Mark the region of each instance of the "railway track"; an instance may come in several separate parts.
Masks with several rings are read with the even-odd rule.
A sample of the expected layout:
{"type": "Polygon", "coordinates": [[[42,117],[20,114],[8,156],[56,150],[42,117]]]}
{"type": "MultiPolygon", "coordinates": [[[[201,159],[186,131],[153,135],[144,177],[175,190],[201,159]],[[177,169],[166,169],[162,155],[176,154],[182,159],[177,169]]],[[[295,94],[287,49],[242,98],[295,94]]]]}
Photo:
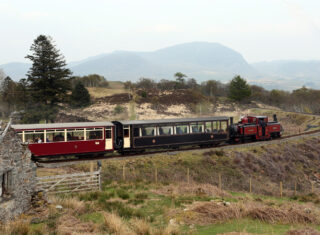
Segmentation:
{"type": "Polygon", "coordinates": [[[199,150],[208,149],[224,150],[233,149],[241,147],[247,147],[256,146],[269,145],[279,143],[285,143],[285,142],[299,139],[309,137],[320,137],[320,130],[314,130],[316,131],[311,131],[293,135],[287,136],[282,137],[274,140],[253,142],[233,144],[231,145],[226,143],[218,146],[212,147],[213,146],[207,147],[192,147],[176,149],[171,149],[161,150],[149,152],[139,153],[135,153],[123,155],[117,154],[108,155],[88,156],[81,156],[76,158],[68,159],[63,158],[57,159],[51,159],[47,160],[43,159],[38,159],[34,160],[38,167],[53,168],[71,165],[73,164],[84,163],[101,160],[116,159],[125,159],[141,157],[148,156],[154,156],[157,154],[164,154],[173,155],[178,153],[178,152],[199,150]]]}

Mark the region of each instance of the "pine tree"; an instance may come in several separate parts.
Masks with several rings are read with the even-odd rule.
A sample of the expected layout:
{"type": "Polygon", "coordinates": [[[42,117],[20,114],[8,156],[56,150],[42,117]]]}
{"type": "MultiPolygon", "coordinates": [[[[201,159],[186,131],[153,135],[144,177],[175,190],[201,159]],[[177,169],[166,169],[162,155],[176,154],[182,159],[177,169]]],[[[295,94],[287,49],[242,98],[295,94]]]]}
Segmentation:
{"type": "Polygon", "coordinates": [[[32,61],[32,66],[28,72],[27,75],[30,93],[33,102],[32,109],[28,110],[28,112],[32,112],[32,115],[25,115],[29,117],[34,117],[34,121],[43,119],[53,122],[55,116],[57,112],[61,107],[61,104],[68,102],[68,93],[71,89],[70,80],[71,73],[69,69],[65,68],[66,64],[65,59],[58,49],[56,49],[51,38],[44,35],[39,35],[34,41],[30,49],[33,54],[25,56],[32,61]]]}
{"type": "Polygon", "coordinates": [[[90,103],[90,95],[88,91],[85,87],[81,82],[77,82],[73,90],[70,98],[71,104],[71,106],[76,108],[88,106],[90,103]]]}
{"type": "Polygon", "coordinates": [[[238,76],[236,76],[231,80],[229,88],[229,98],[236,101],[241,101],[250,97],[251,95],[251,91],[250,87],[247,83],[245,79],[241,78],[238,74],[238,76]]]}

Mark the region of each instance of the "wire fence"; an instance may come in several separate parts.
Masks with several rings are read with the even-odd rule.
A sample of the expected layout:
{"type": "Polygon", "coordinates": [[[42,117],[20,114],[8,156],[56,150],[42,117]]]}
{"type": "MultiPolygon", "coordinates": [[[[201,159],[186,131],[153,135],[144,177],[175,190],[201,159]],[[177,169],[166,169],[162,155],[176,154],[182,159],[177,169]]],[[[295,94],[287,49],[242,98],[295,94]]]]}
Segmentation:
{"type": "Polygon", "coordinates": [[[166,185],[173,183],[202,184],[210,184],[215,186],[222,190],[246,192],[255,194],[270,195],[282,197],[287,196],[295,196],[313,193],[320,194],[320,178],[319,181],[308,179],[299,179],[301,178],[275,180],[266,182],[264,177],[258,176],[250,176],[236,175],[231,173],[229,174],[225,174],[217,172],[213,172],[209,174],[202,174],[201,169],[193,169],[188,167],[173,171],[167,168],[149,167],[134,167],[129,164],[118,167],[113,166],[112,172],[108,174],[102,173],[102,181],[114,181],[132,183],[144,182],[151,183],[157,183],[166,185]]]}

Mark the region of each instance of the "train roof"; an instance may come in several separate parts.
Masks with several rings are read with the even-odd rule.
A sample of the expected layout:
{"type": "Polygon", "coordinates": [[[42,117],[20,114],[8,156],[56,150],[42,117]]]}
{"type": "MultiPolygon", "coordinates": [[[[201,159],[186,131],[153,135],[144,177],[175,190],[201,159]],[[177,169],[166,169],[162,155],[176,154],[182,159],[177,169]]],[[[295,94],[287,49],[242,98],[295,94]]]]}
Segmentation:
{"type": "Polygon", "coordinates": [[[135,125],[154,124],[158,124],[177,123],[187,123],[191,122],[208,121],[212,121],[229,120],[229,117],[223,116],[219,116],[221,117],[207,117],[189,118],[170,119],[165,119],[147,120],[135,120],[117,121],[123,125],[135,125]]]}
{"type": "Polygon", "coordinates": [[[77,128],[94,127],[113,126],[115,125],[111,122],[75,122],[73,123],[59,123],[39,124],[23,124],[11,125],[13,129],[20,130],[40,129],[58,129],[77,128]]]}

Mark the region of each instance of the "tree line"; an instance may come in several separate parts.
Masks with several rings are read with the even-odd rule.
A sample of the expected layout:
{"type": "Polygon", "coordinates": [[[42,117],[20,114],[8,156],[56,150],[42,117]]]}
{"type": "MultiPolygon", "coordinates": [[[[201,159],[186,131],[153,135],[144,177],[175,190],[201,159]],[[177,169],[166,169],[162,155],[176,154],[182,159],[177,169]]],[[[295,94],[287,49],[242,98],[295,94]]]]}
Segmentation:
{"type": "Polygon", "coordinates": [[[245,79],[238,75],[236,75],[229,83],[221,83],[220,81],[210,80],[199,83],[193,78],[189,78],[184,74],[179,72],[174,75],[175,80],[170,80],[164,79],[157,81],[147,78],[142,78],[135,83],[128,81],[124,83],[125,89],[134,89],[141,90],[146,92],[151,90],[162,91],[174,91],[184,89],[188,89],[210,98],[226,97],[235,102],[244,103],[248,103],[252,101],[257,101],[262,103],[280,108],[284,110],[298,112],[320,114],[320,90],[311,89],[304,87],[291,91],[286,91],[277,89],[267,90],[261,86],[255,85],[249,85],[245,79]]]}

